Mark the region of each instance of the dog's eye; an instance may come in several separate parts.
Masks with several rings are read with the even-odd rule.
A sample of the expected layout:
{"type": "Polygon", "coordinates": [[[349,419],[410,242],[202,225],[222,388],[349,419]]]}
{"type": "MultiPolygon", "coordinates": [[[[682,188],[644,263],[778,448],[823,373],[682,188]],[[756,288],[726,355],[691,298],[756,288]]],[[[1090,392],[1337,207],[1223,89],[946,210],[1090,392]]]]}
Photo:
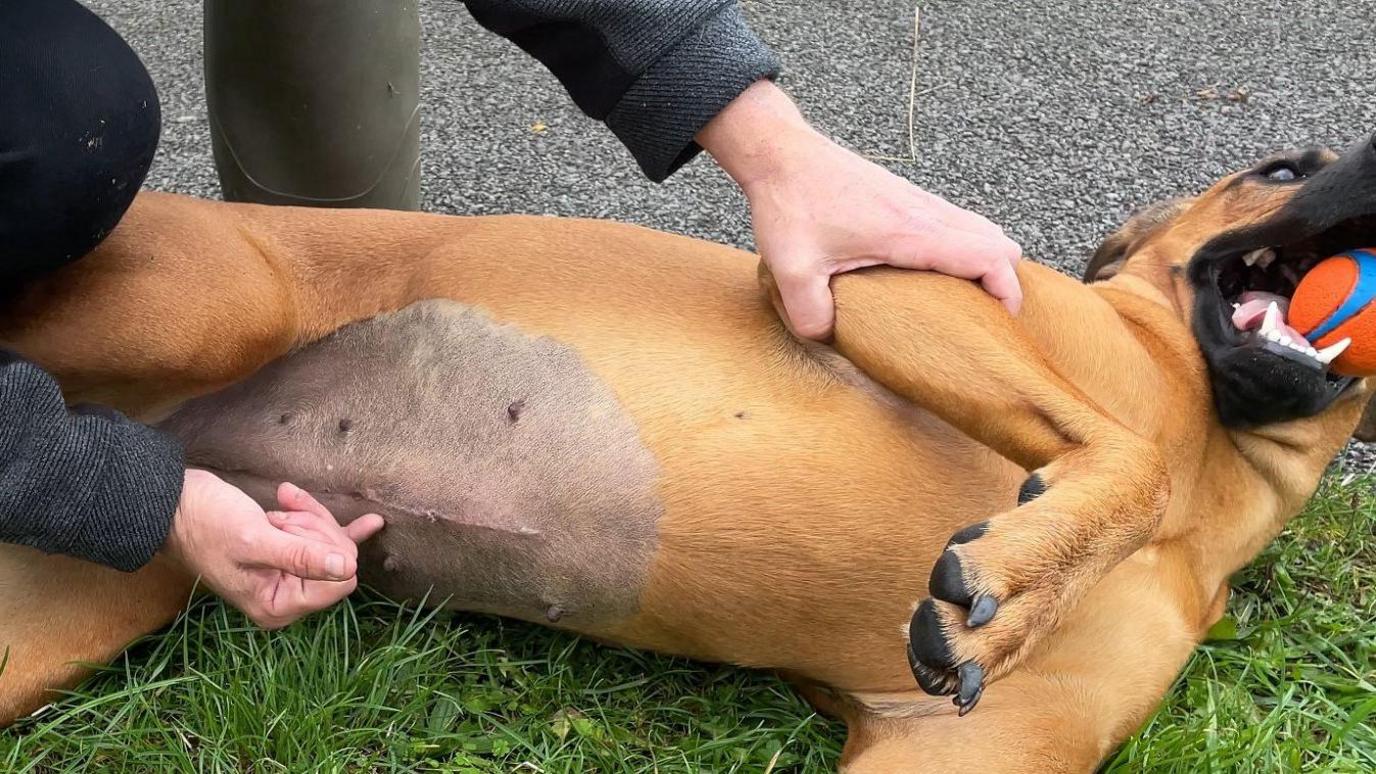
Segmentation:
{"type": "Polygon", "coordinates": [[[1295,166],[1288,162],[1278,162],[1265,168],[1261,174],[1269,180],[1276,182],[1288,182],[1296,180],[1302,176],[1295,166]]]}

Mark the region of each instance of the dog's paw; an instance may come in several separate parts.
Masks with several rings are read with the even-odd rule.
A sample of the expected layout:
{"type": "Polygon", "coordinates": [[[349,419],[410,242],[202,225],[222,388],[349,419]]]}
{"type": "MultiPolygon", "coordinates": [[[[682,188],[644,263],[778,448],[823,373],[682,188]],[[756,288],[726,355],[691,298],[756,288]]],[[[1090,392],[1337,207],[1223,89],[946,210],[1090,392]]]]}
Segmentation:
{"type": "Polygon", "coordinates": [[[1018,494],[1017,503],[1020,506],[1025,505],[1036,499],[1046,492],[1047,488],[1047,484],[1039,472],[1035,471],[1028,476],[1020,487],[1018,494]]]}
{"type": "MultiPolygon", "coordinates": [[[[913,673],[922,689],[934,695],[953,695],[961,716],[975,707],[987,681],[999,678],[1018,664],[1032,645],[1057,624],[1062,600],[1062,572],[1053,532],[1039,531],[1026,511],[970,525],[955,534],[934,566],[929,583],[930,596],[918,605],[910,621],[908,654],[913,673]]],[[[1019,506],[1028,505],[1045,492],[1048,484],[1035,472],[1023,483],[1018,496],[1019,506]]]]}

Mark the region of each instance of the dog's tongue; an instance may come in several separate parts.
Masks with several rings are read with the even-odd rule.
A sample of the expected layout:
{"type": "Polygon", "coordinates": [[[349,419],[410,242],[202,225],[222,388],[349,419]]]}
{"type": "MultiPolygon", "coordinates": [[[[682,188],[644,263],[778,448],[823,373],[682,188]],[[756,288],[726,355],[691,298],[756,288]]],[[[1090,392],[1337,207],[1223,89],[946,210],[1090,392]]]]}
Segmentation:
{"type": "Polygon", "coordinates": [[[1272,302],[1276,304],[1281,314],[1282,321],[1275,326],[1275,330],[1283,336],[1307,346],[1312,346],[1300,333],[1288,325],[1284,318],[1288,315],[1289,299],[1276,294],[1259,291],[1247,291],[1239,298],[1239,303],[1232,316],[1232,321],[1236,328],[1243,331],[1253,331],[1261,328],[1268,308],[1272,302]]]}

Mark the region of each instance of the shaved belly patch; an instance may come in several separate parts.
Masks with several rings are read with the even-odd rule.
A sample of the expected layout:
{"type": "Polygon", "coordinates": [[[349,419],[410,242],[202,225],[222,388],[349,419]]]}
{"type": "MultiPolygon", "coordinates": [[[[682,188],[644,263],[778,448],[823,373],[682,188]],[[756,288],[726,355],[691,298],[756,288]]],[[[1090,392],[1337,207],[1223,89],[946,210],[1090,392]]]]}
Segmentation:
{"type": "Polygon", "coordinates": [[[355,324],[270,365],[243,383],[185,405],[160,425],[185,443],[189,464],[221,472],[271,508],[276,483],[287,479],[313,492],[344,522],[370,511],[384,514],[388,526],[361,551],[362,581],[396,598],[428,597],[434,603],[581,629],[613,623],[635,613],[655,548],[661,507],[654,492],[659,469],[628,414],[570,346],[494,322],[477,310],[449,301],[426,301],[381,318],[355,324]]]}

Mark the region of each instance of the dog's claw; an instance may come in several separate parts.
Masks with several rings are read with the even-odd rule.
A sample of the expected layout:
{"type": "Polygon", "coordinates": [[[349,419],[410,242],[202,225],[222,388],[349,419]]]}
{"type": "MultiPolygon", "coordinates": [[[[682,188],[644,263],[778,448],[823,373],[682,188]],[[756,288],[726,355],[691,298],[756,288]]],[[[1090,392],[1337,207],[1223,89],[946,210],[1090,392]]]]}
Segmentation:
{"type": "Polygon", "coordinates": [[[967,625],[972,628],[976,628],[985,625],[991,620],[998,610],[998,600],[988,594],[980,594],[975,597],[967,617],[967,625]]]}
{"type": "Polygon", "coordinates": [[[956,695],[953,700],[958,709],[958,716],[963,716],[973,709],[981,698],[984,687],[984,669],[978,664],[972,661],[962,664],[958,669],[958,687],[956,695]]]}
{"type": "Polygon", "coordinates": [[[974,709],[982,696],[983,690],[982,684],[971,698],[969,702],[965,704],[958,704],[957,713],[958,717],[963,717],[968,713],[974,709]]]}

